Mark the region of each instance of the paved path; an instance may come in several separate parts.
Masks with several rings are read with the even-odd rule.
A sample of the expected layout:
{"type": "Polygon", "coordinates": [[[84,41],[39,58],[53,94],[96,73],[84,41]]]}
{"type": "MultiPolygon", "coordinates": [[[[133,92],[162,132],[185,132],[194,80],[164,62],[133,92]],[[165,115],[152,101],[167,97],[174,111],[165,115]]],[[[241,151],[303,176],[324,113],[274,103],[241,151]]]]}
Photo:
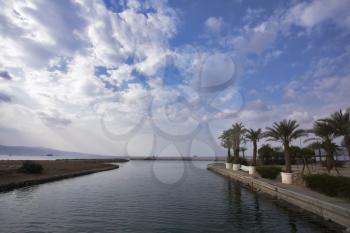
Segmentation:
{"type": "Polygon", "coordinates": [[[255,190],[263,192],[288,202],[299,207],[333,221],[344,226],[350,230],[350,202],[344,199],[332,198],[303,187],[295,185],[288,185],[272,180],[250,176],[247,172],[241,171],[234,171],[229,169],[225,169],[224,164],[209,164],[207,169],[216,173],[239,181],[244,184],[249,186],[255,190]]]}

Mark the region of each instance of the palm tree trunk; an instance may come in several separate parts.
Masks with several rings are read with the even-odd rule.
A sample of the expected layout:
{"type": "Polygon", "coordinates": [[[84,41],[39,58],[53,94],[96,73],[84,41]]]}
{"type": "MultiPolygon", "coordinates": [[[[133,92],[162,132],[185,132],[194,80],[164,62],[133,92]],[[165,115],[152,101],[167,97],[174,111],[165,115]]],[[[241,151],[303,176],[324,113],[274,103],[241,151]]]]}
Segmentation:
{"type": "Polygon", "coordinates": [[[331,151],[327,146],[326,151],[326,165],[327,171],[329,174],[331,170],[334,163],[332,162],[333,158],[332,160],[332,153],[331,151]]]}
{"type": "Polygon", "coordinates": [[[292,172],[291,167],[291,161],[289,151],[289,143],[285,143],[284,145],[284,149],[285,165],[285,171],[286,173],[290,173],[292,172]]]}
{"type": "Polygon", "coordinates": [[[227,154],[228,152],[227,157],[227,161],[230,161],[231,157],[231,153],[230,148],[229,146],[228,149],[227,154]]]}
{"type": "Polygon", "coordinates": [[[256,162],[257,152],[257,142],[255,141],[253,141],[253,164],[251,165],[256,166],[256,162]]]}
{"type": "Polygon", "coordinates": [[[238,164],[239,162],[239,148],[235,148],[234,151],[234,163],[238,164]]]}

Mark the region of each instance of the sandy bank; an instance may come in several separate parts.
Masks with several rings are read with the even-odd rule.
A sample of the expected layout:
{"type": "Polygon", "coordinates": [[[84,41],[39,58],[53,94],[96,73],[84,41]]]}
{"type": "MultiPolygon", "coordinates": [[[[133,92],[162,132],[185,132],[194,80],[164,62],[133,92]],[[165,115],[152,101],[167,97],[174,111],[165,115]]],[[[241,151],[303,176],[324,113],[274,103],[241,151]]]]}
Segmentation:
{"type": "Polygon", "coordinates": [[[90,174],[98,172],[110,170],[119,168],[119,165],[111,164],[109,162],[118,162],[118,160],[70,160],[36,161],[43,166],[44,169],[42,174],[29,174],[19,173],[18,169],[21,165],[23,161],[17,160],[0,160],[0,192],[9,191],[17,188],[49,182],[84,175],[90,174]]]}

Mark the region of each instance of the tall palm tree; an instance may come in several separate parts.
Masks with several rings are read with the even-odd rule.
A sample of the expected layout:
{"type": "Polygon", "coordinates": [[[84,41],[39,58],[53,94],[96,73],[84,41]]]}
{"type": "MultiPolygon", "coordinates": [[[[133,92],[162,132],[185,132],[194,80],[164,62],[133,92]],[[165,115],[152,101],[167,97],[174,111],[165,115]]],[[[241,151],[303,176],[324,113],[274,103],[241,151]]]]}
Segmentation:
{"type": "Polygon", "coordinates": [[[220,136],[219,137],[220,141],[221,139],[221,145],[225,148],[227,149],[227,157],[226,161],[229,162],[231,161],[231,156],[232,140],[232,129],[227,129],[229,130],[224,130],[220,136]]]}
{"type": "Polygon", "coordinates": [[[243,124],[241,123],[237,123],[233,124],[231,129],[232,131],[232,138],[234,153],[234,158],[233,156],[234,163],[239,163],[239,158],[240,146],[241,142],[244,138],[244,135],[246,131],[243,124]]]}
{"type": "Polygon", "coordinates": [[[344,112],[341,110],[332,114],[330,117],[322,120],[323,121],[327,122],[333,129],[336,136],[342,136],[345,145],[349,155],[350,157],[350,109],[348,109],[348,110],[344,112]]]}
{"type": "Polygon", "coordinates": [[[244,147],[240,147],[240,151],[242,152],[242,158],[245,159],[245,152],[247,149],[247,148],[243,146],[244,147]]]}
{"type": "Polygon", "coordinates": [[[320,145],[326,152],[326,164],[327,170],[329,173],[333,166],[336,170],[338,174],[339,173],[337,169],[335,167],[335,163],[333,157],[335,150],[336,152],[336,144],[332,142],[337,136],[332,125],[327,121],[321,120],[319,120],[315,122],[312,130],[310,130],[316,137],[305,140],[305,142],[310,141],[320,141],[320,145]]]}
{"type": "Polygon", "coordinates": [[[294,120],[284,120],[279,122],[275,122],[272,127],[267,127],[266,129],[265,136],[269,138],[268,140],[281,142],[284,148],[285,166],[285,172],[290,173],[291,173],[291,161],[289,152],[289,148],[291,141],[295,139],[306,135],[305,131],[301,129],[299,129],[299,124],[294,120]]]}
{"type": "Polygon", "coordinates": [[[252,166],[256,166],[257,148],[257,143],[263,136],[262,130],[260,128],[257,130],[255,130],[251,128],[248,130],[247,131],[246,138],[252,142],[253,144],[253,157],[252,166]]]}

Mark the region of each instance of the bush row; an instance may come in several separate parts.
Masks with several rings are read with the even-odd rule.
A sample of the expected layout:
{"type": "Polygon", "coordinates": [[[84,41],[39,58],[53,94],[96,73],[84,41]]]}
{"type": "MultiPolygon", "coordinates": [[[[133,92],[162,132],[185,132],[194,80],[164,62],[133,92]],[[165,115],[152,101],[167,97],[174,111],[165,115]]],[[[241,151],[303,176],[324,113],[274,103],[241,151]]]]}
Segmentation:
{"type": "Polygon", "coordinates": [[[315,191],[334,197],[339,197],[343,198],[350,199],[350,177],[338,176],[333,176],[326,174],[314,174],[312,175],[308,175],[303,177],[304,180],[306,184],[306,186],[315,191]]]}
{"type": "Polygon", "coordinates": [[[256,168],[256,170],[260,175],[261,177],[271,179],[276,179],[279,174],[282,170],[280,167],[274,166],[260,166],[256,168]]]}

